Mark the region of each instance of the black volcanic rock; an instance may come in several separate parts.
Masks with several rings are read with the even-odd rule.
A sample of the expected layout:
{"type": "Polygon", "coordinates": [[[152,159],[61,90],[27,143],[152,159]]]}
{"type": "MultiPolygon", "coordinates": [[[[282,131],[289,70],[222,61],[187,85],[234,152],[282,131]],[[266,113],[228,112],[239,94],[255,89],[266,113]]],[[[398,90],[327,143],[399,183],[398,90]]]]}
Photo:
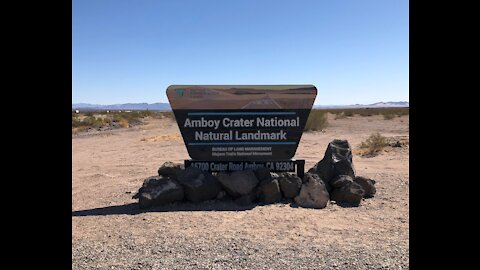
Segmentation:
{"type": "Polygon", "coordinates": [[[258,185],[258,190],[257,192],[258,196],[258,200],[266,204],[269,204],[277,202],[281,200],[282,199],[282,195],[280,189],[279,184],[277,179],[270,178],[270,180],[265,180],[258,185]]]}
{"type": "Polygon", "coordinates": [[[282,193],[285,198],[289,198],[292,199],[298,195],[300,191],[302,184],[302,179],[300,179],[297,175],[286,173],[280,173],[278,176],[278,180],[282,193]]]}
{"type": "Polygon", "coordinates": [[[329,183],[335,177],[339,175],[349,175],[352,179],[355,178],[355,171],[352,158],[353,157],[350,145],[347,140],[340,140],[336,139],[329,143],[327,148],[323,159],[320,161],[312,168],[307,172],[314,173],[320,176],[321,179],[327,183],[329,183]]]}
{"type": "Polygon", "coordinates": [[[331,184],[332,188],[339,188],[349,183],[349,182],[353,182],[353,180],[350,176],[346,175],[339,175],[335,177],[330,181],[330,186],[331,184]]]}
{"type": "Polygon", "coordinates": [[[165,162],[158,170],[158,173],[159,175],[168,176],[174,179],[178,179],[179,172],[180,174],[184,169],[184,164],[178,163],[169,162],[165,162]]]}
{"type": "Polygon", "coordinates": [[[334,189],[332,193],[331,194],[331,199],[337,203],[338,205],[345,206],[358,206],[360,203],[365,193],[364,189],[360,185],[355,182],[352,181],[347,183],[341,187],[339,188],[334,189]]]}
{"type": "Polygon", "coordinates": [[[225,191],[231,196],[235,198],[245,195],[251,192],[257,185],[259,181],[252,170],[245,170],[243,171],[238,171],[229,173],[225,172],[221,172],[216,175],[218,179],[225,191]]]}
{"type": "Polygon", "coordinates": [[[294,198],[295,203],[302,207],[309,208],[317,208],[317,209],[326,207],[330,198],[329,194],[324,183],[318,176],[314,174],[306,173],[304,179],[299,195],[294,198]]]}
{"type": "Polygon", "coordinates": [[[221,190],[221,186],[216,177],[195,167],[189,167],[179,172],[177,180],[182,186],[185,192],[186,199],[192,202],[199,202],[208,200],[215,199],[221,190]]]}
{"type": "Polygon", "coordinates": [[[144,182],[142,186],[137,193],[131,198],[139,199],[139,206],[143,209],[148,208],[153,206],[162,205],[170,203],[177,201],[183,200],[184,196],[184,191],[181,185],[175,180],[169,177],[165,176],[153,176],[144,180],[144,182]]]}
{"type": "Polygon", "coordinates": [[[369,198],[373,197],[376,193],[376,189],[374,185],[375,185],[376,181],[372,179],[360,176],[357,176],[353,181],[360,185],[364,190],[365,191],[364,198],[369,198]]]}

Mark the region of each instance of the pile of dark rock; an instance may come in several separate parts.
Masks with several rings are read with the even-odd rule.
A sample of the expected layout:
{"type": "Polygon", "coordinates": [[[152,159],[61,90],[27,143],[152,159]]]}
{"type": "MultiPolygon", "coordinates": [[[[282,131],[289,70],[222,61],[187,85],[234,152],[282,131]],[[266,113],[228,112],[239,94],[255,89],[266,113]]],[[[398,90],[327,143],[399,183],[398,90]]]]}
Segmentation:
{"type": "Polygon", "coordinates": [[[185,200],[195,203],[211,200],[233,200],[241,206],[256,204],[270,204],[280,202],[292,202],[300,207],[313,208],[325,208],[330,200],[342,206],[358,206],[363,198],[373,197],[376,191],[374,180],[360,176],[356,176],[352,160],[352,150],[347,140],[333,140],[328,146],[323,159],[307,172],[302,179],[292,173],[273,173],[264,167],[253,170],[230,172],[209,173],[193,167],[184,168],[183,164],[177,164],[170,162],[166,162],[159,168],[158,175],[147,178],[138,192],[133,198],[138,199],[140,207],[144,209],[154,206],[185,200]]]}

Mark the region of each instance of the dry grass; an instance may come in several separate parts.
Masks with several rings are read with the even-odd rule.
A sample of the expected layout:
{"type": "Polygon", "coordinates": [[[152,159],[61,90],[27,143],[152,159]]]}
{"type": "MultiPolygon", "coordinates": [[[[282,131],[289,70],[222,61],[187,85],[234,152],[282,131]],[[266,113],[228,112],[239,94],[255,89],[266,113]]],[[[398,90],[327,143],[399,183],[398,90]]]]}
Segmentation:
{"type": "Polygon", "coordinates": [[[129,121],[127,119],[123,118],[122,117],[119,121],[119,125],[124,128],[128,128],[129,126],[129,121]]]}
{"type": "Polygon", "coordinates": [[[394,114],[390,114],[388,113],[383,115],[385,120],[391,120],[396,116],[394,114]]]}
{"type": "Polygon", "coordinates": [[[167,119],[176,120],[172,112],[152,111],[108,111],[90,111],[86,112],[77,114],[72,111],[72,133],[75,134],[88,129],[89,128],[99,128],[105,126],[111,125],[115,123],[119,126],[125,128],[131,127],[135,125],[143,124],[143,119],[150,117],[160,119],[167,119]]]}
{"type": "Polygon", "coordinates": [[[347,118],[347,117],[344,112],[342,112],[338,114],[335,114],[335,118],[334,118],[335,120],[339,119],[343,119],[347,118]]]}
{"type": "Polygon", "coordinates": [[[360,147],[363,151],[363,155],[368,156],[374,156],[376,155],[387,146],[387,139],[379,133],[378,132],[373,134],[365,141],[360,144],[360,147]]]}
{"type": "Polygon", "coordinates": [[[156,112],[156,113],[152,115],[152,117],[162,119],[170,119],[174,121],[175,121],[175,117],[173,113],[174,112],[168,111],[164,112],[156,112]]]}
{"type": "Polygon", "coordinates": [[[354,112],[351,110],[346,110],[341,113],[346,117],[350,117],[354,116],[354,112]]]}
{"type": "Polygon", "coordinates": [[[72,134],[76,135],[77,134],[87,129],[86,127],[82,126],[80,127],[72,127],[72,134]]]}

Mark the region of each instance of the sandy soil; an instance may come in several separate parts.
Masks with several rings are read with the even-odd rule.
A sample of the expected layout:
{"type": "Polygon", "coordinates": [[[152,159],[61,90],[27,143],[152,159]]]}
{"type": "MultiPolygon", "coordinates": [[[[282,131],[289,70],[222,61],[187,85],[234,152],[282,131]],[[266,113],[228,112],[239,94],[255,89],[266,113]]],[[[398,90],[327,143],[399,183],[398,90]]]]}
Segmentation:
{"type": "Polygon", "coordinates": [[[384,120],[383,116],[355,117],[335,120],[331,116],[325,132],[304,133],[295,158],[305,159],[307,170],[322,158],[328,142],[336,138],[349,140],[354,150],[354,164],[358,175],[370,177],[376,180],[377,193],[375,198],[364,200],[358,208],[343,208],[331,203],[324,209],[312,209],[294,208],[287,204],[279,204],[246,208],[240,208],[233,203],[207,202],[197,205],[185,203],[160,207],[142,213],[131,197],[142,184],[145,178],[156,174],[158,167],[165,161],[182,162],[188,155],[175,122],[167,119],[150,119],[146,125],[125,129],[72,137],[73,162],[72,167],[72,263],[73,269],[331,269],[403,269],[409,267],[409,171],[408,167],[409,155],[408,147],[392,148],[376,157],[368,158],[358,155],[358,145],[374,132],[408,141],[409,131],[409,116],[396,117],[392,120],[384,120]]]}

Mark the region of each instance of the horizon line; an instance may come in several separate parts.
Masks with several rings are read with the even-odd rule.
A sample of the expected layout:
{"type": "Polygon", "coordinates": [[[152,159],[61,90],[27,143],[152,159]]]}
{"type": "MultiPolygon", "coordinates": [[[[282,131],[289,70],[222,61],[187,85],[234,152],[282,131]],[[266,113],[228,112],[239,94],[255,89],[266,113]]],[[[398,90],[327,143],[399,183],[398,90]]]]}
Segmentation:
{"type": "MultiPolygon", "coordinates": [[[[160,102],[151,102],[153,103],[145,102],[131,102],[117,103],[103,104],[99,103],[81,102],[72,102],[72,105],[79,104],[87,104],[91,105],[108,106],[118,105],[133,104],[149,104],[147,105],[156,104],[170,104],[167,100],[167,102],[158,101],[160,102]]],[[[333,104],[320,104],[314,103],[313,105],[327,106],[352,105],[367,105],[379,103],[389,103],[408,102],[409,104],[409,100],[401,100],[397,101],[379,101],[367,104],[363,103],[357,103],[351,104],[353,103],[345,104],[337,104],[339,103],[333,104]]]]}

